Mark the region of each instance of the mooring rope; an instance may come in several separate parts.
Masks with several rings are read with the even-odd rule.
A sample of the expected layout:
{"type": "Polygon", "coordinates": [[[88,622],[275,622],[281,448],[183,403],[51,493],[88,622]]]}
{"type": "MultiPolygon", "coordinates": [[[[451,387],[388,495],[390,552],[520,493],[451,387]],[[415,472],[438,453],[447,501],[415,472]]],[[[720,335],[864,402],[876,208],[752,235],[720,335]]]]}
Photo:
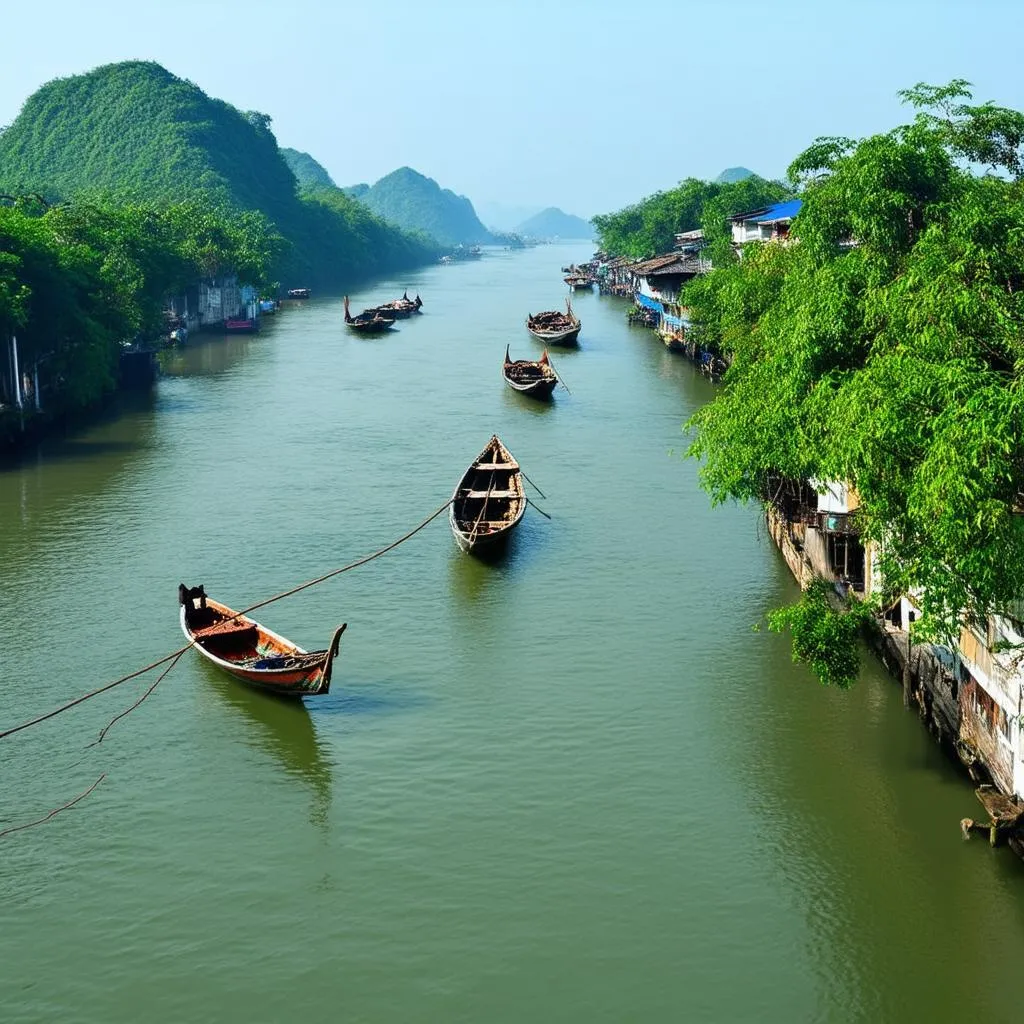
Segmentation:
{"type": "Polygon", "coordinates": [[[67,810],[88,796],[103,780],[106,776],[105,772],[90,786],[80,794],[71,800],[38,819],[21,825],[10,827],[0,832],[0,838],[44,823],[63,811],[67,810]]]}
{"type": "MultiPolygon", "coordinates": [[[[414,536],[445,511],[452,502],[448,499],[417,526],[395,541],[364,557],[250,606],[236,613],[232,618],[236,618],[326,581],[334,577],[363,565],[387,553],[414,536]]],[[[194,644],[191,642],[140,669],[134,671],[84,694],[55,709],[0,732],[0,740],[33,726],[40,724],[95,697],[173,660],[180,658],[194,644]]],[[[159,678],[143,698],[159,683],[159,678]]],[[[106,728],[113,724],[116,718],[106,728]]]]}

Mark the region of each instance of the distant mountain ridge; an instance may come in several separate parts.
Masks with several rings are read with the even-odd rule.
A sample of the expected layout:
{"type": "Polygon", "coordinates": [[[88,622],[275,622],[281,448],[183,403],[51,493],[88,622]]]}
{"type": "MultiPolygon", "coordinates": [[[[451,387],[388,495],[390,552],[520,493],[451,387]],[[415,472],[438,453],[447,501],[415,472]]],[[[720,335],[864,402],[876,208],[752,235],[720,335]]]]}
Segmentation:
{"type": "Polygon", "coordinates": [[[268,116],[255,111],[243,112],[153,62],[127,61],[47,83],[28,98],[15,121],[0,134],[0,193],[38,192],[48,197],[69,198],[94,192],[157,203],[191,200],[233,212],[258,211],[268,218],[290,245],[275,273],[303,285],[337,283],[343,275],[391,270],[428,261],[436,249],[382,222],[365,207],[334,187],[324,169],[306,154],[297,153],[303,172],[321,180],[316,188],[299,194],[297,179],[277,144],[268,116]]]}
{"type": "Polygon", "coordinates": [[[281,147],[279,151],[301,187],[307,188],[314,187],[336,187],[335,183],[326,169],[313,158],[310,154],[287,147],[281,147]]]}
{"type": "Polygon", "coordinates": [[[531,217],[519,225],[515,230],[518,234],[535,238],[592,239],[595,235],[594,227],[591,223],[554,207],[549,207],[531,217]]]}
{"type": "Polygon", "coordinates": [[[493,241],[493,236],[480,221],[469,199],[439,186],[437,182],[408,167],[402,167],[382,178],[367,190],[361,192],[362,186],[354,186],[346,191],[384,220],[405,230],[423,232],[444,245],[485,243],[493,241]]]}
{"type": "Polygon", "coordinates": [[[493,201],[475,201],[474,206],[480,220],[492,231],[508,232],[516,230],[520,224],[541,211],[541,207],[509,204],[493,201]]]}

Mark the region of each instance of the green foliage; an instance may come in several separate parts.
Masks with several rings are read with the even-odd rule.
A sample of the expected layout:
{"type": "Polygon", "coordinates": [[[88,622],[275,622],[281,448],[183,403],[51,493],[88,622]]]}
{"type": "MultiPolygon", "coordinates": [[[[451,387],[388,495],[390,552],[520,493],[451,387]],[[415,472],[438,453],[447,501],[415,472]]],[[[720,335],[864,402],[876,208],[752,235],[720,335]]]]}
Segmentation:
{"type": "Polygon", "coordinates": [[[93,404],[114,388],[122,343],[155,338],[162,330],[164,297],[200,276],[235,269],[245,282],[259,284],[282,242],[259,213],[230,216],[195,201],[163,207],[138,203],[104,204],[94,200],[44,209],[33,204],[0,207],[0,342],[5,348],[9,334],[16,333],[23,367],[41,364],[40,376],[47,391],[45,406],[52,412],[72,412],[93,404]]]}
{"type": "Polygon", "coordinates": [[[868,615],[866,607],[856,602],[850,610],[840,611],[833,607],[831,587],[824,581],[816,580],[805,590],[796,604],[771,611],[768,616],[769,628],[774,632],[791,631],[794,662],[807,664],[823,685],[848,689],[857,680],[860,664],[860,639],[868,615]]]}
{"type": "Polygon", "coordinates": [[[280,151],[282,156],[298,182],[300,188],[336,187],[334,183],[326,169],[307,153],[286,147],[282,147],[280,151]]]}
{"type": "Polygon", "coordinates": [[[404,230],[418,232],[436,240],[443,245],[453,245],[490,242],[493,238],[477,217],[471,202],[447,189],[441,189],[437,183],[408,167],[403,167],[382,178],[366,191],[358,195],[358,200],[384,220],[404,230]]]}
{"type": "Polygon", "coordinates": [[[155,63],[133,61],[100,67],[89,73],[49,82],[29,98],[16,121],[0,135],[0,192],[44,191],[48,197],[118,199],[129,203],[190,204],[233,214],[227,229],[240,238],[217,239],[196,224],[197,244],[205,247],[204,273],[221,266],[225,246],[243,258],[242,275],[260,283],[287,278],[306,284],[334,283],[347,276],[414,264],[432,258],[436,249],[417,238],[405,238],[379,220],[371,223],[340,202],[331,206],[335,214],[318,223],[325,204],[299,197],[296,179],[276,143],[268,116],[255,111],[241,112],[225,102],[208,97],[193,83],[179,79],[155,63]],[[366,259],[378,244],[398,262],[389,264],[376,256],[366,259]]]}
{"type": "Polygon", "coordinates": [[[691,455],[703,459],[702,482],[715,500],[763,498],[770,475],[849,481],[860,495],[859,521],[865,538],[881,542],[883,587],[894,594],[916,589],[923,603],[922,635],[945,639],[956,635],[961,612],[981,616],[1018,598],[1024,578],[1024,518],[1018,512],[1024,492],[1024,298],[1024,182],[976,174],[964,160],[987,152],[1002,169],[1014,173],[1017,113],[964,103],[964,82],[946,87],[917,86],[906,94],[914,103],[939,105],[920,112],[913,123],[855,143],[842,139],[821,139],[795,160],[790,172],[806,180],[803,206],[790,231],[794,244],[748,246],[740,263],[719,268],[683,290],[699,336],[727,353],[732,363],[717,398],[691,418],[691,455]]]}
{"type": "MultiPolygon", "coordinates": [[[[769,181],[753,175],[734,182],[706,182],[693,178],[685,179],[674,189],[658,193],[615,213],[596,216],[593,220],[602,249],[613,254],[641,258],[672,250],[676,233],[702,228],[712,244],[727,240],[729,233],[727,218],[733,214],[766,206],[789,197],[792,191],[782,183],[769,181]]],[[[716,249],[719,259],[731,257],[731,249],[724,255],[720,245],[716,249]]]]}

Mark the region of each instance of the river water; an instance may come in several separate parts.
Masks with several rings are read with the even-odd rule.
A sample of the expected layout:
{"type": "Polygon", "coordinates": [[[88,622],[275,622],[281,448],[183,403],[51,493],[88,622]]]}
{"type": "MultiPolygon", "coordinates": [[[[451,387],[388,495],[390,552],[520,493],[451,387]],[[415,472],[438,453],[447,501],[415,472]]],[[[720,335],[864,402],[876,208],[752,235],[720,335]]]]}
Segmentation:
{"type": "Polygon", "coordinates": [[[506,252],[360,287],[355,308],[419,290],[425,315],[374,341],[345,332],[339,296],[287,307],[256,338],[208,339],[172,358],[151,400],[0,473],[0,725],[20,721],[178,647],[176,585],[204,583],[211,595],[239,608],[386,545],[438,508],[494,431],[547,496],[529,511],[504,562],[488,566],[458,552],[443,517],[385,558],[261,611],[262,621],[308,648],[323,646],[340,620],[349,622],[330,695],[295,707],[246,690],[188,653],[148,700],[92,748],[98,729],[149,685],[141,679],[0,743],[0,828],[34,820],[106,776],[87,800],[46,824],[0,839],[0,1002],[3,1021],[750,1021],[1016,1019],[1014,992],[1024,955],[1024,869],[1010,854],[960,839],[958,819],[979,813],[972,791],[901,705],[899,689],[870,660],[852,693],[826,692],[790,660],[787,639],[752,628],[796,589],[752,508],[711,508],[681,450],[680,422],[713,395],[711,385],[646,331],[627,327],[622,301],[581,294],[581,348],[553,356],[569,388],[544,407],[508,391],[499,375],[506,342],[515,358],[540,355],[522,325],[526,313],[562,303],[561,265],[590,255],[585,245],[506,252]]]}

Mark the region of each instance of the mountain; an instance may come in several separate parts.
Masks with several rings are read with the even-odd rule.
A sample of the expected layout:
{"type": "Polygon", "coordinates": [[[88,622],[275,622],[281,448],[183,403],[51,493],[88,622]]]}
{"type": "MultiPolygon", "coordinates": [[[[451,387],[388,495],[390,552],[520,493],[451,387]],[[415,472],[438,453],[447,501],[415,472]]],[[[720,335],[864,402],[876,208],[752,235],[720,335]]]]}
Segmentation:
{"type": "Polygon", "coordinates": [[[753,171],[741,166],[724,169],[713,181],[720,184],[730,184],[756,176],[753,171]]]}
{"type": "Polygon", "coordinates": [[[299,195],[296,178],[278,147],[267,114],[240,111],[152,62],[132,61],[108,65],[44,85],[26,101],[16,121],[0,134],[0,193],[39,192],[53,198],[92,192],[129,196],[153,202],[197,199],[229,211],[262,211],[291,245],[278,271],[281,277],[305,285],[339,283],[347,277],[422,263],[431,257],[434,249],[388,225],[329,183],[299,195]]]}
{"type": "Polygon", "coordinates": [[[361,183],[351,186],[343,187],[342,191],[347,195],[355,199],[359,198],[366,194],[370,188],[369,184],[365,183],[361,183]]]}
{"type": "Polygon", "coordinates": [[[514,230],[518,225],[540,211],[541,207],[512,205],[491,201],[474,203],[478,217],[490,230],[506,232],[514,230]]]}
{"type": "Polygon", "coordinates": [[[378,180],[369,190],[358,196],[358,200],[386,221],[408,231],[423,232],[444,245],[470,244],[492,241],[492,236],[478,218],[472,204],[468,199],[440,186],[433,180],[408,167],[403,167],[378,180]]]}
{"type": "Polygon", "coordinates": [[[535,215],[522,223],[515,229],[517,234],[537,238],[592,239],[595,234],[592,224],[576,216],[567,214],[558,208],[550,207],[535,215]]]}
{"type": "Polygon", "coordinates": [[[326,169],[307,153],[290,148],[282,147],[280,153],[301,187],[336,187],[334,183],[326,169]]]}

